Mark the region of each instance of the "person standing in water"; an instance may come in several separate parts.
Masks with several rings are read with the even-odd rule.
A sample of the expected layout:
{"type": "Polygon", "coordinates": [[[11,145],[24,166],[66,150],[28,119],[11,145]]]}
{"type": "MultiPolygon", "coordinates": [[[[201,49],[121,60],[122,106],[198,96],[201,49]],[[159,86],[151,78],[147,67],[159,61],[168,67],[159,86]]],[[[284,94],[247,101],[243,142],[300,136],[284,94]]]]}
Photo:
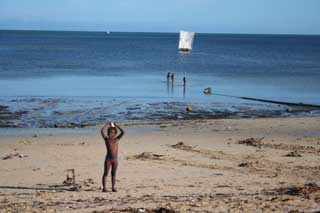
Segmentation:
{"type": "Polygon", "coordinates": [[[174,92],[174,73],[172,73],[171,76],[171,93],[173,96],[174,92]]]}
{"type": "Polygon", "coordinates": [[[122,138],[124,134],[125,134],[123,129],[115,123],[113,122],[108,122],[103,126],[101,130],[101,134],[105,142],[105,147],[106,145],[107,152],[104,163],[104,171],[102,179],[102,183],[103,187],[102,192],[107,192],[106,185],[107,178],[110,168],[111,168],[112,191],[115,192],[117,191],[115,187],[116,181],[116,173],[118,165],[118,147],[120,139],[122,138]],[[120,131],[120,133],[117,137],[117,129],[121,130],[120,131]]]}
{"type": "Polygon", "coordinates": [[[183,97],[185,97],[186,91],[186,77],[183,77],[183,97]]]}
{"type": "Polygon", "coordinates": [[[167,83],[166,81],[167,85],[166,83],[167,87],[167,93],[169,96],[170,89],[169,85],[170,81],[170,72],[168,72],[167,75],[167,83]]]}
{"type": "Polygon", "coordinates": [[[173,74],[172,72],[171,77],[172,85],[174,82],[174,72],[173,74]]]}

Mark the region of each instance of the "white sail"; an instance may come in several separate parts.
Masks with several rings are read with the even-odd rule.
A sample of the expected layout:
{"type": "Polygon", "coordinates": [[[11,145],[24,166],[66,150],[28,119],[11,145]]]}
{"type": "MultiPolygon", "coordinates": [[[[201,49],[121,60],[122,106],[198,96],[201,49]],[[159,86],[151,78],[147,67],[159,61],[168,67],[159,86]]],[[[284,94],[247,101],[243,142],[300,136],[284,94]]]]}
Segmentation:
{"type": "Polygon", "coordinates": [[[192,50],[193,42],[193,41],[195,34],[194,32],[180,31],[180,32],[179,49],[183,51],[188,51],[192,50]]]}

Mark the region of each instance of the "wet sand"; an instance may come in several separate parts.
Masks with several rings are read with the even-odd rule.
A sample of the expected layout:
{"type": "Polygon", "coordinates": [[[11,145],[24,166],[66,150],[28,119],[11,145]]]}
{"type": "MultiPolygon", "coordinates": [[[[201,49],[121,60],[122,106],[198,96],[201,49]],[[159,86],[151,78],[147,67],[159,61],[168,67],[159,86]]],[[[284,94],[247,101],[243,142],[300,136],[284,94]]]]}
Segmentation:
{"type": "MultiPolygon", "coordinates": [[[[100,135],[64,135],[0,136],[0,212],[51,212],[152,212],[162,208],[168,210],[198,212],[239,212],[268,212],[272,211],[283,212],[312,212],[320,209],[320,117],[302,117],[300,118],[275,118],[208,120],[174,121],[127,125],[128,132],[120,143],[119,164],[117,179],[118,192],[101,193],[101,179],[105,154],[104,144],[100,135]],[[75,170],[75,185],[64,185],[68,168],[75,170]],[[130,128],[141,128],[141,131],[130,131],[130,128]]],[[[110,177],[108,177],[108,188],[110,192],[110,177]]]]}

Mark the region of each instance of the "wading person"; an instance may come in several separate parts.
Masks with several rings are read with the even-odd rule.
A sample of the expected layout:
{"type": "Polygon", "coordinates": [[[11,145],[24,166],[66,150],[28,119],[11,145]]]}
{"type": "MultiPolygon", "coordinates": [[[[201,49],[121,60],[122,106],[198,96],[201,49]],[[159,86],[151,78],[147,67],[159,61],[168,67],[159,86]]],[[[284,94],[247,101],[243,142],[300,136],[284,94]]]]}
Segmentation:
{"type": "Polygon", "coordinates": [[[185,97],[186,93],[186,79],[187,78],[183,77],[183,97],[185,97]]]}
{"type": "Polygon", "coordinates": [[[172,85],[174,82],[174,72],[173,74],[172,72],[171,77],[172,85]]]}

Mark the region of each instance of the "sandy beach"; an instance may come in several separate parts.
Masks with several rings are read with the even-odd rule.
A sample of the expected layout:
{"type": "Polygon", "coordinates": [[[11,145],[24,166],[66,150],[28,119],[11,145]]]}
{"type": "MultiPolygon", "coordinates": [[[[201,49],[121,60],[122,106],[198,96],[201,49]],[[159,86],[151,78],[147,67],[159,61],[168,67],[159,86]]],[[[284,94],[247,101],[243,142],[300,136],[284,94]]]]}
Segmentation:
{"type": "MultiPolygon", "coordinates": [[[[272,118],[175,121],[133,124],[123,123],[127,133],[120,143],[120,158],[117,179],[118,192],[101,193],[101,178],[103,171],[103,164],[106,152],[101,135],[60,135],[0,136],[0,212],[159,212],[163,211],[190,212],[312,212],[320,209],[320,117],[302,117],[300,118],[272,118]],[[75,169],[75,184],[64,182],[69,169],[75,169]],[[138,126],[140,131],[129,131],[138,126]]],[[[108,177],[108,188],[110,192],[110,177],[108,177]]]]}

